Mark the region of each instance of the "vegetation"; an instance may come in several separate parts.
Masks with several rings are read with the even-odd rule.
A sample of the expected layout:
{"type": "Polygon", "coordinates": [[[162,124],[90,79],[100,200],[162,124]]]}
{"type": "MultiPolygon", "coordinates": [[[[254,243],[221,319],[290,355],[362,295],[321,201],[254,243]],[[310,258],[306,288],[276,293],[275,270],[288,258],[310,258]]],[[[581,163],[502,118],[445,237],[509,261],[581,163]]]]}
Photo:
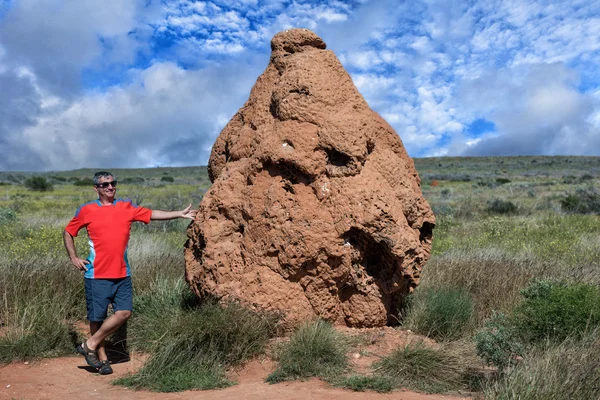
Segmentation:
{"type": "MultiPolygon", "coordinates": [[[[600,285],[600,225],[598,218],[599,157],[533,157],[430,158],[414,160],[421,178],[423,192],[436,214],[432,256],[422,272],[421,282],[402,314],[402,326],[432,337],[441,344],[403,347],[383,359],[367,377],[348,370],[343,338],[327,339],[327,324],[309,326],[293,340],[274,350],[279,364],[270,381],[320,376],[335,384],[358,390],[388,391],[403,385],[428,392],[464,389],[469,371],[485,362],[496,366],[496,373],[481,377],[482,395],[491,399],[568,398],[595,399],[600,398],[598,363],[599,355],[597,298],[600,285]],[[460,342],[482,357],[478,362],[453,348],[460,342]],[[436,365],[448,372],[437,378],[428,371],[436,365]]],[[[78,335],[72,326],[86,319],[81,274],[69,264],[62,243],[62,230],[79,205],[95,198],[90,179],[94,169],[48,173],[0,172],[0,362],[66,354],[71,354],[78,335]],[[31,190],[25,183],[33,177],[41,177],[54,186],[52,191],[31,190]]],[[[127,331],[130,348],[150,353],[150,360],[138,374],[125,378],[121,384],[164,391],[231,385],[224,371],[261,352],[275,331],[271,317],[244,313],[234,306],[222,310],[209,303],[198,304],[182,278],[186,221],[156,221],[149,225],[135,224],[128,253],[134,269],[135,310],[127,331]],[[230,317],[244,327],[215,338],[214,333],[230,317]]],[[[210,184],[205,167],[126,169],[111,170],[119,181],[119,195],[151,208],[176,209],[199,202],[210,184]]],[[[87,256],[85,233],[76,238],[78,253],[87,256]]]]}
{"type": "Polygon", "coordinates": [[[451,340],[460,337],[462,332],[470,321],[473,313],[473,305],[470,294],[466,289],[449,287],[443,287],[439,289],[428,288],[417,289],[410,299],[413,306],[410,306],[410,311],[403,324],[408,328],[437,340],[451,340]]]}
{"type": "Polygon", "coordinates": [[[344,339],[336,331],[331,324],[318,319],[316,322],[304,324],[292,335],[289,341],[280,346],[275,353],[275,358],[278,362],[278,369],[268,376],[267,382],[275,383],[287,380],[302,379],[313,377],[319,377],[325,379],[331,379],[339,375],[346,370],[348,363],[344,339]]]}
{"type": "Polygon", "coordinates": [[[152,313],[155,317],[150,323],[157,322],[164,332],[163,336],[154,340],[154,346],[148,349],[152,356],[140,371],[130,376],[117,380],[117,384],[137,388],[142,388],[164,392],[169,392],[193,389],[211,389],[225,387],[233,383],[226,378],[225,369],[243,363],[254,356],[263,352],[268,340],[276,334],[276,318],[255,313],[233,303],[223,308],[215,303],[209,302],[205,303],[198,308],[189,308],[188,297],[184,292],[179,308],[163,308],[166,304],[155,304],[152,313]],[[165,330],[165,321],[157,321],[161,318],[167,318],[170,328],[165,330]]]}
{"type": "Polygon", "coordinates": [[[398,349],[389,355],[382,358],[376,365],[376,372],[380,375],[391,378],[400,386],[430,393],[438,393],[465,387],[464,378],[466,374],[464,363],[448,348],[441,348],[437,349],[426,345],[422,342],[408,344],[398,349]]]}
{"type": "Polygon", "coordinates": [[[29,178],[25,181],[25,186],[31,190],[44,192],[53,190],[53,184],[47,181],[45,177],[38,176],[34,176],[29,178]]]}
{"type": "Polygon", "coordinates": [[[561,206],[564,211],[568,212],[584,214],[600,214],[600,193],[592,186],[587,187],[582,187],[578,188],[573,192],[569,193],[563,198],[560,201],[561,206]]]}
{"type": "Polygon", "coordinates": [[[569,399],[595,400],[599,398],[600,390],[600,339],[600,330],[595,330],[585,335],[581,340],[574,340],[570,338],[560,343],[533,350],[518,366],[497,380],[492,380],[485,386],[484,391],[485,398],[494,400],[507,399],[533,400],[542,399],[556,400],[569,399]]]}

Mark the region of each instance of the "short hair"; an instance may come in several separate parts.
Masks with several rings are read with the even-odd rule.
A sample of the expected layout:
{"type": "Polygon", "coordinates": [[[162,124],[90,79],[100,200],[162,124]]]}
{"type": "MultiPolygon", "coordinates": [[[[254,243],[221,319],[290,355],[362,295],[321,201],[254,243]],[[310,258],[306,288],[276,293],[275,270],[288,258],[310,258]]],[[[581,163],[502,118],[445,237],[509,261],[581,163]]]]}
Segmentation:
{"type": "Polygon", "coordinates": [[[113,177],[114,179],[114,175],[112,173],[105,171],[100,171],[95,173],[93,179],[93,184],[98,186],[100,178],[104,178],[113,177]]]}

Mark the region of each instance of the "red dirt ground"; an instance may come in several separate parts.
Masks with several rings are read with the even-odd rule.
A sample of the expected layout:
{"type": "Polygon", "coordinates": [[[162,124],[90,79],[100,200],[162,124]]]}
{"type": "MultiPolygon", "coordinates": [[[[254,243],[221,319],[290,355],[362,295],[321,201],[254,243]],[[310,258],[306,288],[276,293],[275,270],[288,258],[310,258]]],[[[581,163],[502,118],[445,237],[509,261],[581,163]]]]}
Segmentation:
{"type": "MultiPolygon", "coordinates": [[[[178,393],[158,393],[133,390],[110,384],[115,379],[135,371],[141,367],[145,358],[142,354],[132,354],[130,362],[113,364],[114,375],[102,376],[89,370],[82,357],[68,357],[38,360],[27,363],[15,362],[0,368],[0,399],[102,399],[195,399],[200,398],[210,400],[233,399],[240,400],[265,399],[290,400],[301,399],[324,400],[334,399],[441,400],[455,400],[469,398],[465,396],[426,395],[408,391],[397,391],[387,394],[380,394],[372,392],[355,392],[332,387],[317,379],[300,382],[287,382],[271,385],[263,382],[267,375],[275,369],[275,364],[267,357],[250,362],[243,369],[231,373],[230,378],[238,384],[225,389],[206,391],[189,391],[178,393]]],[[[379,356],[413,340],[422,340],[408,331],[400,331],[390,328],[354,330],[344,333],[357,336],[351,355],[355,372],[368,373],[370,364],[379,356]]]]}

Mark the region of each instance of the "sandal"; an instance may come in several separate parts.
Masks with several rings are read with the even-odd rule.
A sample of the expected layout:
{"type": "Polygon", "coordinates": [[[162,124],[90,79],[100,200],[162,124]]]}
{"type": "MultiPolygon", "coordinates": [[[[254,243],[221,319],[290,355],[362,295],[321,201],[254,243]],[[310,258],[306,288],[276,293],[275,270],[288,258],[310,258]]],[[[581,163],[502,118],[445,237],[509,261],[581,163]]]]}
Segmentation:
{"type": "Polygon", "coordinates": [[[101,375],[105,375],[112,374],[113,372],[112,368],[108,360],[102,360],[101,362],[100,360],[101,366],[98,370],[98,373],[101,375]]]}
{"type": "Polygon", "coordinates": [[[94,368],[98,369],[102,367],[102,365],[96,354],[96,351],[89,349],[87,345],[87,341],[82,342],[84,343],[78,345],[76,348],[77,353],[83,355],[88,365],[94,368]]]}

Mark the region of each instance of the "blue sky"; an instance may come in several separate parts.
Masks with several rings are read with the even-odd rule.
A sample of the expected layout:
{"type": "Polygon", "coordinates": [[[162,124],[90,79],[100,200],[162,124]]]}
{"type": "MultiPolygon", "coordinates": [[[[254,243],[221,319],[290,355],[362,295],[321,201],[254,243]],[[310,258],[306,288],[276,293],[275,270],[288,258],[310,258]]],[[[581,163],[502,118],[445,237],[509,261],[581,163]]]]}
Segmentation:
{"type": "Polygon", "coordinates": [[[248,97],[251,88],[268,63],[272,36],[282,30],[297,26],[315,31],[338,56],[367,102],[396,129],[411,157],[478,155],[600,155],[600,2],[587,1],[413,1],[369,0],[327,1],[223,0],[203,1],[41,0],[0,0],[0,170],[56,170],[92,167],[103,168],[206,165],[215,137],[248,97]]]}

